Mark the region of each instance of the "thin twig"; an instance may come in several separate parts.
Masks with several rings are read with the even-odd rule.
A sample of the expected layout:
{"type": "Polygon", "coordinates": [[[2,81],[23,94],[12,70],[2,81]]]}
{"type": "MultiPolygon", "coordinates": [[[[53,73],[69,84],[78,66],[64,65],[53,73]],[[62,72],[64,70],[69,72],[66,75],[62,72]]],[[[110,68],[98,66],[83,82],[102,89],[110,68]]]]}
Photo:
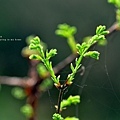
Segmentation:
{"type": "Polygon", "coordinates": [[[62,85],[60,87],[59,89],[58,87],[59,91],[58,101],[57,108],[57,113],[60,113],[61,111],[60,107],[61,109],[61,102],[63,98],[63,97],[65,90],[69,87],[65,84],[62,85]]]}
{"type": "Polygon", "coordinates": [[[58,103],[57,109],[57,113],[60,113],[60,107],[62,99],[64,92],[64,90],[63,89],[59,89],[59,90],[58,103]]]}

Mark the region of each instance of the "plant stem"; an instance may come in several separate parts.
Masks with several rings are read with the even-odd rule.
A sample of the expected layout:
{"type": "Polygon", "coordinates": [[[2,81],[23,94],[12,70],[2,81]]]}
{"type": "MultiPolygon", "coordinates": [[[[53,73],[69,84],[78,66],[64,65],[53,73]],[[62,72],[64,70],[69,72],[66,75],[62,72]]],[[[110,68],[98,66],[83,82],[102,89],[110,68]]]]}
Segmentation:
{"type": "Polygon", "coordinates": [[[108,30],[109,32],[110,33],[105,36],[110,36],[112,34],[116,31],[119,30],[119,26],[117,22],[115,22],[108,30]]]}
{"type": "Polygon", "coordinates": [[[69,36],[67,41],[73,53],[76,53],[77,52],[76,48],[76,44],[74,36],[70,36],[70,38],[69,36]]]}
{"type": "Polygon", "coordinates": [[[64,93],[68,86],[65,84],[66,85],[61,85],[59,89],[58,104],[57,105],[58,109],[57,107],[57,113],[60,113],[61,112],[60,107],[61,109],[61,103],[63,96],[64,93]]]}
{"type": "Polygon", "coordinates": [[[59,91],[58,104],[57,113],[60,113],[60,107],[63,95],[64,91],[65,90],[61,89],[59,91]]]}
{"type": "Polygon", "coordinates": [[[33,110],[33,114],[32,115],[29,119],[30,120],[37,120],[37,112],[36,114],[38,105],[38,99],[40,94],[38,88],[38,87],[40,83],[38,85],[38,80],[40,82],[41,81],[42,83],[42,80],[39,76],[37,72],[36,67],[38,63],[38,61],[32,60],[31,59],[30,64],[29,70],[28,74],[32,80],[31,82],[34,82],[33,86],[27,86],[29,87],[26,86],[25,90],[28,91],[27,103],[30,104],[33,110]]]}

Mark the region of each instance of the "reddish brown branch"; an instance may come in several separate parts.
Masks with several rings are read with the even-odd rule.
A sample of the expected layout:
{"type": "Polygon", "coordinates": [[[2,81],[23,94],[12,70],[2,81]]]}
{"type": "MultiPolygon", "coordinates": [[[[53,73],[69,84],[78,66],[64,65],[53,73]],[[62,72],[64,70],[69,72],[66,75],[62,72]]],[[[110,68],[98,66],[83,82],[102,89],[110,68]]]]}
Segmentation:
{"type": "Polygon", "coordinates": [[[109,33],[107,36],[111,35],[112,34],[116,31],[119,30],[119,26],[117,22],[116,22],[108,29],[109,33]]]}
{"type": "Polygon", "coordinates": [[[59,72],[73,61],[77,56],[77,54],[72,54],[70,55],[62,61],[56,65],[53,69],[54,69],[55,74],[59,73],[59,72]]]}
{"type": "Polygon", "coordinates": [[[36,67],[38,63],[38,61],[32,60],[31,59],[30,64],[29,70],[28,74],[33,82],[34,84],[31,86],[29,86],[25,88],[28,93],[27,92],[28,96],[27,99],[27,103],[31,105],[33,109],[33,111],[34,111],[32,115],[29,119],[30,120],[37,120],[37,109],[38,103],[39,93],[40,95],[39,90],[39,86],[43,80],[44,79],[40,78],[36,69],[38,67],[36,67]]]}
{"type": "Polygon", "coordinates": [[[4,84],[14,86],[18,86],[22,87],[25,86],[26,82],[29,78],[25,78],[15,77],[1,76],[0,79],[0,84],[4,84]]]}

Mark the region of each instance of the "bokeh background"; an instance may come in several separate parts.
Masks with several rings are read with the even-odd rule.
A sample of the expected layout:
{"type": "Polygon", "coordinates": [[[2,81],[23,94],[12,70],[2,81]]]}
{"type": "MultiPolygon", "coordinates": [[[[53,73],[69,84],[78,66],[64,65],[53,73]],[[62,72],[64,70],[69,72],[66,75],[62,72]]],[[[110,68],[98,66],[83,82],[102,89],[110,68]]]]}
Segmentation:
{"type": "MultiPolygon", "coordinates": [[[[66,40],[55,35],[55,31],[58,24],[62,23],[66,23],[77,27],[77,34],[75,35],[77,42],[81,43],[83,38],[89,35],[93,35],[95,33],[95,29],[99,24],[106,25],[108,29],[115,21],[115,7],[107,3],[107,0],[48,0],[8,0],[0,0],[0,37],[7,39],[20,39],[20,41],[0,41],[0,76],[17,76],[22,77],[27,76],[28,68],[28,64],[26,58],[22,57],[21,52],[22,48],[26,46],[26,42],[25,41],[26,37],[32,34],[37,35],[48,45],[48,48],[54,48],[58,49],[58,54],[53,60],[53,64],[56,64],[68,56],[71,52],[67,45],[66,40]]],[[[89,63],[90,59],[86,59],[83,63],[86,69],[85,74],[81,76],[77,74],[75,82],[71,87],[64,97],[67,97],[71,94],[75,95],[80,93],[81,97],[81,103],[77,106],[73,106],[68,109],[64,112],[64,116],[70,115],[71,116],[78,116],[82,120],[120,120],[120,62],[119,64],[120,58],[120,32],[116,32],[108,38],[108,44],[103,47],[99,46],[95,48],[100,51],[101,55],[99,61],[93,61],[89,63]],[[85,81],[82,86],[80,84],[85,81]]],[[[2,85],[0,93],[0,120],[27,120],[20,111],[20,107],[25,104],[25,100],[18,100],[14,98],[11,94],[11,86],[2,85]]],[[[52,113],[55,111],[54,106],[58,93],[55,88],[49,89],[49,95],[47,91],[40,97],[40,101],[38,109],[38,116],[39,120],[52,120],[52,113]]],[[[64,76],[70,72],[69,68],[61,73],[64,80],[64,76]]]]}

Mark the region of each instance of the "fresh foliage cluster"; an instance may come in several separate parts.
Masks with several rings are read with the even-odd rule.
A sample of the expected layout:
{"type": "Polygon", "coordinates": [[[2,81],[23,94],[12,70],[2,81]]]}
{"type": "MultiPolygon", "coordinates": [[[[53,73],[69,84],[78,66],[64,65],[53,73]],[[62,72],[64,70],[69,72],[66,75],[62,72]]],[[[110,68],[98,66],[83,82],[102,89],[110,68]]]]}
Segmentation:
{"type": "Polygon", "coordinates": [[[60,107],[60,111],[63,111],[61,110],[66,109],[67,106],[71,106],[72,104],[76,105],[76,104],[80,103],[80,96],[76,95],[77,96],[68,96],[70,97],[66,100],[62,100],[60,107]]]}
{"type": "Polygon", "coordinates": [[[74,117],[68,117],[64,119],[60,114],[55,113],[52,118],[54,119],[52,120],[80,120],[78,118],[74,117]]]}
{"type": "Polygon", "coordinates": [[[84,57],[91,57],[98,60],[99,58],[99,54],[101,54],[97,51],[88,51],[91,46],[95,44],[95,43],[100,41],[105,40],[105,35],[109,33],[110,32],[106,31],[106,27],[104,26],[99,25],[101,26],[97,27],[96,31],[96,35],[94,35],[89,41],[85,42],[81,43],[83,44],[76,44],[77,52],[79,55],[79,56],[80,57],[76,58],[75,63],[75,68],[71,62],[71,67],[70,65],[72,72],[72,73],[68,75],[67,80],[67,84],[71,84],[73,79],[74,79],[74,77],[81,65],[81,62],[84,57]]]}
{"type": "MultiPolygon", "coordinates": [[[[81,62],[83,58],[84,57],[88,56],[98,60],[99,58],[99,52],[95,51],[88,51],[88,50],[91,46],[97,42],[98,42],[105,39],[105,35],[109,33],[109,32],[105,30],[107,28],[104,26],[101,26],[97,27],[96,31],[96,35],[93,36],[88,42],[84,42],[80,45],[81,44],[76,44],[76,48],[79,55],[80,55],[79,58],[76,58],[75,66],[75,68],[71,62],[71,67],[72,73],[68,75],[67,80],[68,80],[68,84],[71,84],[71,82],[74,78],[75,75],[77,71],[80,67],[81,66],[81,62]]],[[[31,43],[29,47],[29,48],[33,50],[33,49],[38,50],[38,53],[40,54],[33,54],[28,58],[42,61],[48,70],[49,70],[51,77],[56,85],[59,86],[60,84],[60,74],[57,78],[56,76],[53,69],[52,65],[52,61],[51,63],[50,58],[57,54],[57,50],[55,49],[51,49],[48,53],[48,50],[45,51],[47,52],[44,52],[43,47],[40,43],[40,41],[39,37],[35,37],[35,39],[34,37],[32,41],[31,39],[31,43]]],[[[65,25],[66,27],[66,24],[65,25]]]]}
{"type": "Polygon", "coordinates": [[[52,64],[52,62],[48,60],[50,59],[50,58],[57,54],[57,50],[55,49],[51,49],[50,51],[46,50],[46,52],[44,52],[43,47],[40,43],[40,41],[39,37],[35,37],[35,39],[34,37],[32,41],[31,39],[31,43],[29,47],[29,48],[33,50],[38,50],[39,54],[40,55],[36,54],[33,54],[28,58],[42,61],[48,70],[49,70],[51,77],[56,85],[59,85],[60,84],[59,81],[60,76],[56,77],[56,76],[53,69],[52,64]]]}
{"type": "Polygon", "coordinates": [[[119,30],[120,28],[120,0],[108,0],[108,2],[114,4],[116,8],[116,20],[119,26],[119,30]]]}
{"type": "Polygon", "coordinates": [[[113,4],[118,8],[120,8],[120,0],[108,0],[108,2],[113,4]]]}
{"type": "MultiPolygon", "coordinates": [[[[106,31],[106,27],[101,25],[99,26],[98,26],[96,30],[96,34],[88,41],[81,44],[76,44],[75,48],[74,49],[76,49],[79,56],[75,61],[75,66],[71,63],[70,67],[72,72],[70,73],[72,74],[68,74],[67,78],[64,84],[61,84],[60,81],[60,75],[56,76],[53,69],[52,63],[49,59],[57,54],[57,50],[55,49],[51,49],[49,52],[48,50],[44,51],[39,37],[36,37],[32,39],[29,47],[32,50],[36,50],[37,52],[37,54],[33,54],[28,58],[38,60],[42,62],[43,62],[50,74],[55,86],[59,89],[64,91],[67,87],[65,87],[71,85],[74,79],[75,75],[81,66],[81,63],[84,57],[90,57],[98,60],[99,58],[99,54],[101,54],[97,51],[89,51],[89,48],[95,44],[96,43],[100,41],[106,40],[105,39],[105,35],[109,33],[110,32],[106,31]]],[[[65,24],[60,24],[57,31],[55,32],[59,35],[64,37],[68,39],[69,42],[69,37],[73,36],[76,31],[76,28],[74,27],[70,27],[69,25],[65,24]]],[[[78,96],[71,96],[66,100],[61,100],[60,103],[60,107],[58,104],[57,108],[61,111],[68,106],[70,106],[72,104],[76,104],[80,102],[80,97],[78,96]]],[[[60,116],[62,115],[56,114],[53,115],[53,120],[61,120],[64,118],[60,116]]],[[[76,120],[76,118],[69,118],[69,120],[76,120]]],[[[75,41],[76,40],[72,39],[74,42],[75,44],[75,41]]],[[[68,44],[71,46],[72,43],[68,44]]],[[[72,49],[73,51],[73,46],[72,45],[72,49]]]]}
{"type": "MultiPolygon", "coordinates": [[[[80,96],[78,95],[74,96],[70,95],[67,99],[62,99],[62,96],[69,85],[70,86],[74,81],[74,79],[77,72],[80,68],[82,64],[82,60],[86,57],[90,57],[94,59],[99,60],[99,55],[101,54],[97,51],[93,50],[89,50],[91,47],[97,43],[100,44],[105,44],[106,42],[105,34],[106,35],[110,32],[106,30],[106,27],[101,25],[96,28],[96,34],[90,37],[87,37],[87,40],[80,44],[75,41],[75,39],[74,35],[75,35],[77,31],[76,27],[68,25],[69,24],[63,23],[65,24],[59,24],[56,31],[55,32],[56,34],[65,38],[66,39],[67,39],[68,44],[74,54],[78,54],[78,56],[75,60],[75,64],[71,63],[70,65],[71,73],[67,75],[67,77],[64,83],[61,83],[60,80],[60,75],[56,76],[51,62],[50,59],[57,54],[57,50],[56,49],[52,49],[50,50],[46,49],[46,44],[41,41],[39,37],[35,37],[31,36],[28,38],[27,39],[27,44],[28,46],[23,49],[22,52],[23,56],[27,57],[30,56],[29,58],[32,59],[40,61],[41,63],[37,65],[37,68],[36,68],[40,77],[45,80],[39,86],[40,91],[44,91],[54,84],[59,91],[60,98],[58,98],[58,105],[55,106],[57,112],[54,114],[53,115],[52,119],[55,120],[79,120],[78,118],[74,117],[69,117],[63,118],[61,114],[61,112],[67,108],[68,106],[75,105],[79,103],[80,103],[80,96]],[[50,75],[51,77],[53,81],[52,83],[51,81],[50,77],[46,79],[46,75],[47,77],[50,75]]],[[[21,111],[27,118],[31,118],[31,116],[34,116],[34,111],[33,107],[29,104],[27,104],[21,107],[21,111]]],[[[27,95],[25,92],[26,91],[22,88],[16,87],[12,90],[13,97],[14,96],[18,99],[23,99],[28,96],[27,95]]],[[[116,8],[116,22],[119,27],[117,28],[120,29],[120,0],[108,0],[108,2],[114,4],[116,8]]],[[[1,85],[0,87],[1,89],[1,85]]]]}
{"type": "Polygon", "coordinates": [[[63,23],[65,24],[60,24],[59,23],[58,28],[55,32],[56,34],[63,37],[67,39],[68,44],[70,47],[73,53],[76,53],[76,42],[74,36],[74,35],[77,31],[76,27],[68,25],[69,24],[63,23]]]}

